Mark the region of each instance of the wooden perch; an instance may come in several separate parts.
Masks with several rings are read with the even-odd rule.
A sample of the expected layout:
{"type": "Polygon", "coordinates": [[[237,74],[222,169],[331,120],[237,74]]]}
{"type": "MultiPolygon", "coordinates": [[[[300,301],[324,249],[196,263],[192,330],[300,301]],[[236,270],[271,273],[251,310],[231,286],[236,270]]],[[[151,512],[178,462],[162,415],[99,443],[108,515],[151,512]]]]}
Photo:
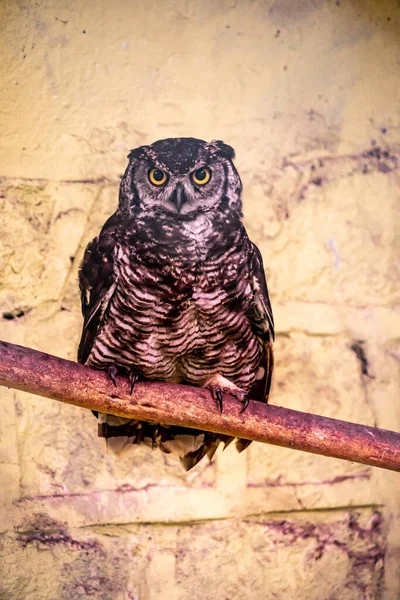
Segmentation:
{"type": "Polygon", "coordinates": [[[230,396],[224,396],[224,413],[220,414],[210,392],[201,388],[157,382],[137,383],[131,397],[127,377],[117,377],[118,388],[113,386],[107,374],[79,364],[39,352],[31,349],[0,341],[0,385],[42,396],[84,408],[135,419],[200,429],[342,459],[393,470],[400,471],[400,433],[337,420],[253,401],[244,413],[240,414],[241,405],[230,396]]]}

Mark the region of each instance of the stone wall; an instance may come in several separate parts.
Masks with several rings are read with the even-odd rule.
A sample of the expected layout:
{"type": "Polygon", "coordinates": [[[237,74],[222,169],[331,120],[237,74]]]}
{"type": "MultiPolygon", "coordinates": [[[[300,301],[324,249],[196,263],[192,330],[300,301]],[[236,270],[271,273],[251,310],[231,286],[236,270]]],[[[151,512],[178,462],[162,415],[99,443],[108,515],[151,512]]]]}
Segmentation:
{"type": "MultiPolygon", "coordinates": [[[[400,8],[396,1],[360,1],[162,0],[158,2],[88,0],[68,5],[60,0],[4,1],[0,6],[0,70],[2,75],[0,165],[0,338],[75,360],[81,325],[76,273],[86,244],[116,207],[119,181],[129,149],[168,136],[189,135],[206,139],[220,138],[237,148],[237,165],[243,179],[245,223],[250,235],[263,252],[276,322],[276,368],[271,399],[274,404],[399,431],[400,425],[399,385],[400,381],[400,195],[400,8]]],[[[190,600],[203,599],[396,600],[400,595],[400,490],[398,473],[254,443],[240,456],[230,447],[210,464],[205,461],[188,474],[165,455],[140,448],[117,458],[97,439],[96,423],[90,412],[3,388],[0,397],[0,600],[43,600],[91,598],[98,600],[190,600]]]]}

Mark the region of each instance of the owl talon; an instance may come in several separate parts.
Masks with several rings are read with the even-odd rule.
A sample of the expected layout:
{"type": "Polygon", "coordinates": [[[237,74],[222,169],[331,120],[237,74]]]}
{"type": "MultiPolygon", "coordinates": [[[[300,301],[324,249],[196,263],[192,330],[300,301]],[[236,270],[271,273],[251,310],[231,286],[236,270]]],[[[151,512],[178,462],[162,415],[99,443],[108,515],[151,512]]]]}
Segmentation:
{"type": "Polygon", "coordinates": [[[238,399],[239,402],[243,403],[243,407],[240,411],[240,414],[242,414],[247,408],[249,404],[250,400],[247,394],[245,394],[243,400],[240,400],[238,399]]]}
{"type": "Polygon", "coordinates": [[[136,371],[132,368],[131,368],[128,375],[129,380],[131,384],[130,391],[130,395],[132,395],[135,385],[139,377],[136,371]]]}
{"type": "Polygon", "coordinates": [[[216,387],[212,389],[213,395],[214,398],[217,402],[220,413],[222,414],[223,410],[223,398],[222,391],[220,387],[216,387]]]}
{"type": "Polygon", "coordinates": [[[112,365],[107,368],[107,370],[108,374],[112,381],[115,387],[117,387],[116,378],[118,371],[117,367],[114,365],[112,365]]]}

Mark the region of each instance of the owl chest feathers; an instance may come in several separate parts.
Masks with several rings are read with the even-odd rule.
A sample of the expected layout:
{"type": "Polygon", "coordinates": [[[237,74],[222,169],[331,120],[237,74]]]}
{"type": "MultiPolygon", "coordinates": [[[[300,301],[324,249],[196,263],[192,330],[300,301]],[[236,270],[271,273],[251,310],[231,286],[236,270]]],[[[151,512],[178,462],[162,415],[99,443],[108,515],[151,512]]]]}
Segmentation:
{"type": "Polygon", "coordinates": [[[130,239],[116,245],[114,257],[116,288],[110,301],[102,330],[93,347],[90,362],[97,365],[101,354],[102,359],[129,367],[133,365],[147,378],[181,381],[199,384],[216,369],[245,386],[251,378],[251,373],[256,369],[260,351],[258,342],[250,327],[246,314],[252,295],[246,272],[246,255],[239,238],[227,240],[207,217],[201,216],[193,221],[183,222],[180,228],[166,225],[153,236],[132,235],[130,239]]]}

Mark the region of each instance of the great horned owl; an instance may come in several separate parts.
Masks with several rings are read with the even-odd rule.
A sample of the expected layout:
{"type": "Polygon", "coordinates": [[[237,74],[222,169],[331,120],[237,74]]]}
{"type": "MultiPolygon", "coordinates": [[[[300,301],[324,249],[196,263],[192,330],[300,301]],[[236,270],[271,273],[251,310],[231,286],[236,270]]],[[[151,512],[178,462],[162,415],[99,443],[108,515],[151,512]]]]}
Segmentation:
{"type": "MultiPolygon", "coordinates": [[[[272,342],[274,335],[274,324],[260,252],[249,239],[242,222],[241,180],[233,164],[234,149],[220,141],[207,142],[192,138],[170,138],[134,149],[129,155],[129,163],[121,182],[118,209],[106,222],[100,233],[87,247],[80,271],[80,285],[84,322],[77,360],[95,368],[107,370],[114,382],[118,369],[128,372],[133,387],[137,378],[189,384],[209,388],[222,411],[222,393],[233,394],[246,408],[249,398],[267,402],[273,366],[272,342]]],[[[231,437],[175,426],[163,426],[100,414],[99,435],[108,438],[120,437],[132,444],[144,443],[168,453],[178,454],[184,467],[188,470],[207,454],[211,459],[221,440],[227,446],[231,437]]],[[[245,449],[250,441],[236,440],[238,451],[245,449]]]]}

